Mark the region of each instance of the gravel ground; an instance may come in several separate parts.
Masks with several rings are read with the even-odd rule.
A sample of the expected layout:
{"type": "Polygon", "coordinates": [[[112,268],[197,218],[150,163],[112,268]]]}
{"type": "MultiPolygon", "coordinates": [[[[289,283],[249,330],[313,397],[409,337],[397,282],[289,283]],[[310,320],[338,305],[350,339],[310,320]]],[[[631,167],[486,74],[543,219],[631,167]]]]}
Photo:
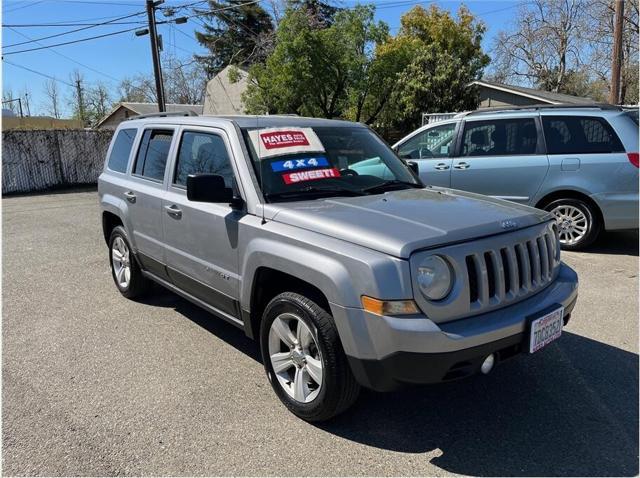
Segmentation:
{"type": "Polygon", "coordinates": [[[256,345],[240,331],[161,288],[141,303],[121,298],[112,282],[100,226],[96,192],[71,193],[3,198],[2,457],[3,475],[634,475],[638,474],[638,234],[629,233],[608,234],[588,253],[564,253],[564,260],[578,271],[581,283],[578,304],[562,338],[543,353],[507,362],[488,376],[441,385],[407,388],[386,395],[365,391],[351,412],[318,427],[297,419],[281,406],[266,381],[256,345]]]}

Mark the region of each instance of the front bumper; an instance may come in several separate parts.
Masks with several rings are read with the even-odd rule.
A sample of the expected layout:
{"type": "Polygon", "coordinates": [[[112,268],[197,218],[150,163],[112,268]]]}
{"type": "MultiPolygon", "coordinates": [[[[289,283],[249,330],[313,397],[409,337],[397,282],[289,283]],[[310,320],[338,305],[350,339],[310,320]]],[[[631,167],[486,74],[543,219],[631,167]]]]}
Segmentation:
{"type": "Polygon", "coordinates": [[[543,311],[556,304],[565,306],[565,324],[577,300],[578,279],[575,272],[563,263],[556,280],[540,292],[520,302],[492,312],[450,322],[437,324],[422,315],[403,317],[377,316],[355,308],[346,308],[331,304],[332,312],[346,353],[354,375],[363,386],[381,391],[395,388],[402,383],[434,383],[463,377],[478,371],[482,361],[489,353],[495,353],[499,362],[520,352],[525,335],[527,318],[543,311]]]}

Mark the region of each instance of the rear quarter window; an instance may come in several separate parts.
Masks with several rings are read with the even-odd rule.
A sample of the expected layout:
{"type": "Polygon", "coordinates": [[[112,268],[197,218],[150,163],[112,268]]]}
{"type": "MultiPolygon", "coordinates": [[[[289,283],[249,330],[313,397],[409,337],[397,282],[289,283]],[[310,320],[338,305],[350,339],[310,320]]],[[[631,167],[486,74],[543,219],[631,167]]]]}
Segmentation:
{"type": "Polygon", "coordinates": [[[136,129],[122,129],[117,133],[107,164],[108,169],[118,172],[125,173],[127,169],[129,159],[132,147],[137,131],[136,129]]]}
{"type": "Polygon", "coordinates": [[[542,119],[548,154],[595,154],[624,152],[623,146],[610,124],[603,118],[598,117],[560,116],[547,116],[542,119]]]}

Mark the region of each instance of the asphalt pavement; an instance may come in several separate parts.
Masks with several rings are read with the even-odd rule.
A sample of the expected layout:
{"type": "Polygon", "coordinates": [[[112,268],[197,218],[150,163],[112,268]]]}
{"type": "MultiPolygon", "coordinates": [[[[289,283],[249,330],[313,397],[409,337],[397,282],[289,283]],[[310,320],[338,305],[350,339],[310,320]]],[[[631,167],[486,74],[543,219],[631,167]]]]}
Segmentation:
{"type": "Polygon", "coordinates": [[[161,288],[142,301],[134,302],[121,297],[113,284],[101,230],[96,191],[5,198],[2,202],[2,474],[7,475],[352,475],[638,475],[638,233],[609,233],[587,253],[564,253],[563,259],[578,271],[581,286],[578,304],[560,340],[537,355],[519,357],[496,368],[492,374],[441,385],[412,387],[383,395],[365,390],[352,410],[328,423],[316,426],[297,419],[280,404],[265,378],[256,344],[245,337],[244,333],[161,288]]]}

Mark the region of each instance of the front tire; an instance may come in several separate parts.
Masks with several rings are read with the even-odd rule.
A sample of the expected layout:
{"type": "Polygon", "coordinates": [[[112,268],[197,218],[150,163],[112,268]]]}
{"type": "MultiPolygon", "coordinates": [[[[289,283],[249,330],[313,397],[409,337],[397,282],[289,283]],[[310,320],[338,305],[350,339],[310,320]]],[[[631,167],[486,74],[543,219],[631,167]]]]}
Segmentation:
{"type": "Polygon", "coordinates": [[[113,280],[120,293],[127,298],[132,299],[142,295],[149,289],[149,280],[143,276],[142,272],[133,254],[125,229],[121,226],[117,226],[113,230],[110,236],[109,243],[109,256],[113,280]]]}
{"type": "Polygon", "coordinates": [[[579,199],[569,198],[566,198],[553,201],[545,206],[544,209],[553,213],[556,217],[558,228],[560,241],[562,249],[571,251],[584,249],[593,243],[597,238],[602,228],[600,217],[596,210],[588,203],[579,199]]]}
{"type": "Polygon", "coordinates": [[[275,297],[265,308],[261,325],[260,336],[262,356],[266,374],[277,396],[290,411],[306,421],[315,422],[327,420],[341,413],[351,406],[357,398],[360,388],[351,372],[332,317],[313,301],[299,294],[286,292],[275,297]]]}

